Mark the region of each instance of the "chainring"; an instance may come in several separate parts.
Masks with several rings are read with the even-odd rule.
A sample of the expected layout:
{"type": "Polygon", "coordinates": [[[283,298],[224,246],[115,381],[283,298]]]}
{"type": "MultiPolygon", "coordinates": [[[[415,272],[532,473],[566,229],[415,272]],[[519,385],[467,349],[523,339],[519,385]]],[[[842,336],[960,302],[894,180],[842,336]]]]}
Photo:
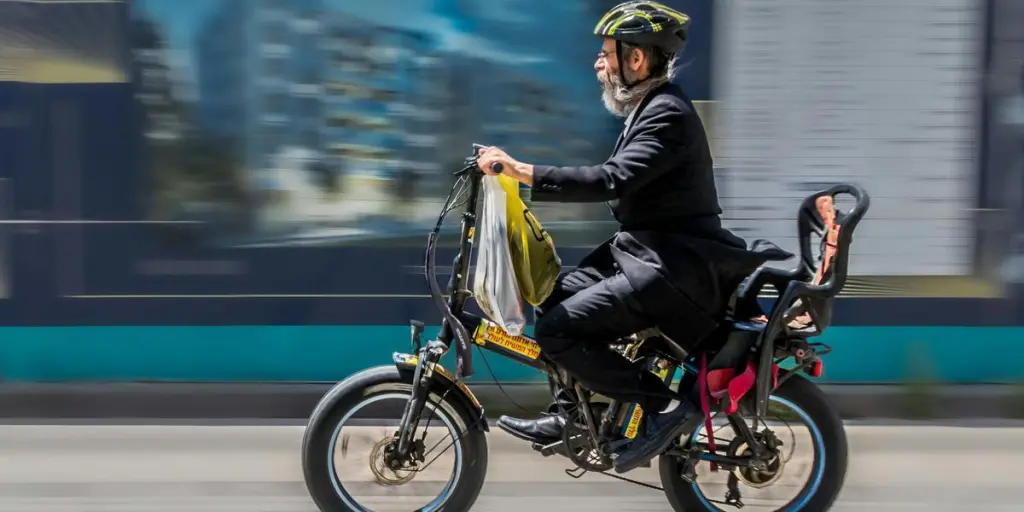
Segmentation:
{"type": "MultiPolygon", "coordinates": [[[[603,472],[612,469],[612,460],[598,448],[594,439],[586,425],[586,422],[581,412],[576,411],[566,423],[563,433],[563,442],[570,460],[580,468],[592,472],[603,472]]],[[[606,404],[596,403],[591,405],[596,422],[600,422],[601,418],[607,407],[606,404]]]]}

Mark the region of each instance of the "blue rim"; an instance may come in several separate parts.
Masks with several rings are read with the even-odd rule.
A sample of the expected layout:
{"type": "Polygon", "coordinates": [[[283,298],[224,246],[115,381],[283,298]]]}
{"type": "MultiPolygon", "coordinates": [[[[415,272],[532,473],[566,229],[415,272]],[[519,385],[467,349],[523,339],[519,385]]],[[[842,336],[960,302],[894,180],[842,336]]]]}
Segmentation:
{"type": "MultiPolygon", "coordinates": [[[[367,400],[360,402],[346,413],[335,428],[328,447],[330,456],[327,461],[328,471],[332,485],[340,498],[351,508],[363,512],[373,512],[358,503],[344,488],[341,484],[334,465],[333,455],[336,451],[338,438],[344,425],[353,414],[367,405],[389,398],[396,398],[408,401],[410,395],[399,392],[390,392],[375,396],[367,400]]],[[[462,446],[457,442],[452,445],[455,451],[455,466],[452,472],[452,477],[439,495],[427,505],[417,510],[423,512],[434,512],[440,510],[451,496],[461,476],[462,462],[462,446]]],[[[436,405],[428,400],[423,406],[436,414],[449,430],[454,437],[459,431],[453,424],[446,411],[438,409],[436,405]]]]}
{"type": "MultiPolygon", "coordinates": [[[[801,493],[788,504],[777,512],[796,512],[804,508],[817,492],[823,480],[826,460],[824,440],[817,425],[803,409],[788,399],[772,395],[769,400],[783,404],[794,412],[802,419],[809,429],[815,446],[816,460],[814,466],[814,472],[810,480],[810,485],[805,485],[801,493]]],[[[721,510],[709,502],[701,490],[698,483],[693,482],[692,487],[705,509],[711,511],[717,511],[721,510]]],[[[701,425],[694,433],[693,437],[697,436],[705,426],[701,425]]]]}

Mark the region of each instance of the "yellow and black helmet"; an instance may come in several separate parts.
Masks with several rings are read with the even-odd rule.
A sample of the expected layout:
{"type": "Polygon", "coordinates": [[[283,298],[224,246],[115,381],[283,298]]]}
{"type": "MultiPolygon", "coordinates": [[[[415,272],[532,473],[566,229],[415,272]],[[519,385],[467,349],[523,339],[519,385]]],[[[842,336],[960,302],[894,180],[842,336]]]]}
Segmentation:
{"type": "Polygon", "coordinates": [[[630,0],[614,7],[603,16],[594,29],[594,34],[603,37],[607,37],[629,44],[655,47],[670,55],[678,54],[684,49],[687,41],[687,31],[690,21],[690,17],[659,2],[639,0],[630,0]]]}

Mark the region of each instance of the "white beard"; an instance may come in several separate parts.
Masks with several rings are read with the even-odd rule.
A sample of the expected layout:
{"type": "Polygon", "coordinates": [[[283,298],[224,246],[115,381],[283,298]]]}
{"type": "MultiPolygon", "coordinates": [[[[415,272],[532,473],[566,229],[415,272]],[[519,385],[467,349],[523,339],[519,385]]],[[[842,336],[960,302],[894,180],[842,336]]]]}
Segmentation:
{"type": "MultiPolygon", "coordinates": [[[[621,78],[618,73],[610,73],[606,71],[599,74],[598,78],[602,86],[602,101],[606,109],[615,116],[625,118],[632,112],[649,91],[669,81],[668,76],[652,77],[632,87],[625,87],[621,78]]],[[[626,78],[631,82],[635,82],[637,78],[627,71],[626,78]]]]}

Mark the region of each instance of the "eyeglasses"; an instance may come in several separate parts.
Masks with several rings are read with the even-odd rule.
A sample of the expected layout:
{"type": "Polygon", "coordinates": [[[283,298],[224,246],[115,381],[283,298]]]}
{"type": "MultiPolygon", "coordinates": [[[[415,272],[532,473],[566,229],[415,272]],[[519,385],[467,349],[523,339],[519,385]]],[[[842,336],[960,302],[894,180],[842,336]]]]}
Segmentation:
{"type": "Polygon", "coordinates": [[[611,55],[612,55],[616,52],[614,50],[610,51],[605,51],[603,50],[597,53],[597,60],[605,59],[611,55]]]}

